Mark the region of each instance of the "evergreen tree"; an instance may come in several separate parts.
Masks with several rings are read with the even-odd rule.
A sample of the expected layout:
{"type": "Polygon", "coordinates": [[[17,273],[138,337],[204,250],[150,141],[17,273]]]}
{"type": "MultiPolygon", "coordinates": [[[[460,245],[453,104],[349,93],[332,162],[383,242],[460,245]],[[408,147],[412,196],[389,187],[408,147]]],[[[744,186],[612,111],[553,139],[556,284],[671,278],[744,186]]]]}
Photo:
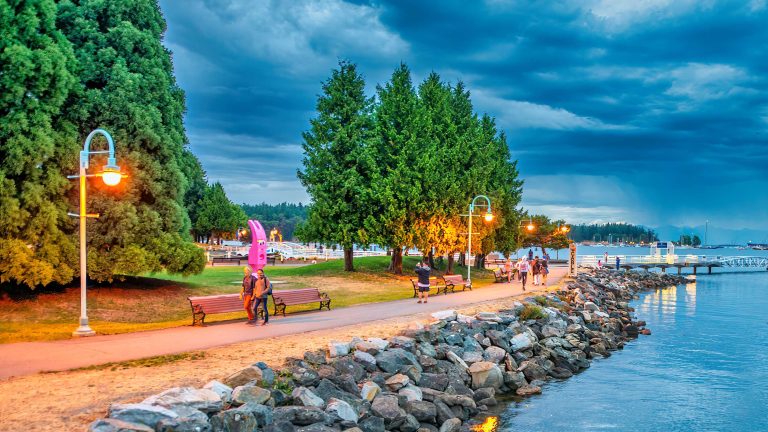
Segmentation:
{"type": "Polygon", "coordinates": [[[206,188],[202,198],[197,205],[197,217],[194,229],[197,234],[216,239],[231,238],[238,228],[246,226],[247,220],[247,216],[241,207],[232,203],[227,197],[222,185],[218,181],[212,185],[206,188]]]}
{"type": "Polygon", "coordinates": [[[372,100],[364,94],[364,79],[358,72],[355,64],[340,60],[338,69],[333,70],[332,75],[323,85],[317,104],[317,117],[311,120],[311,129],[303,134],[304,169],[298,171],[298,177],[312,199],[307,222],[300,230],[300,237],[306,241],[319,241],[329,244],[338,244],[344,249],[345,271],[353,271],[353,248],[355,244],[368,245],[369,239],[364,227],[366,219],[370,214],[372,174],[374,164],[369,147],[374,133],[374,125],[372,119],[372,100]]]}
{"type": "Polygon", "coordinates": [[[26,285],[32,288],[53,282],[66,283],[75,275],[77,264],[76,244],[67,233],[75,226],[66,214],[68,207],[61,197],[70,186],[62,172],[62,164],[67,166],[76,165],[77,147],[64,142],[59,114],[76,80],[71,72],[75,60],[71,45],[56,27],[56,6],[53,0],[26,1],[22,0],[7,0],[0,3],[0,281],[26,285]]]}
{"type": "Polygon", "coordinates": [[[95,183],[89,186],[88,210],[101,213],[101,218],[89,226],[89,276],[98,280],[111,280],[114,275],[138,273],[163,269],[186,274],[202,271],[205,261],[204,252],[189,242],[191,225],[185,205],[185,196],[203,177],[202,170],[195,169],[192,154],[185,151],[187,140],[183,126],[184,94],[175,82],[170,53],[161,43],[166,26],[156,0],[103,1],[99,0],[62,0],[59,4],[59,26],[73,46],[78,63],[77,74],[80,83],[63,108],[72,130],[70,142],[79,143],[93,128],[104,127],[115,139],[118,163],[130,176],[115,190],[108,190],[95,183]]]}
{"type": "Polygon", "coordinates": [[[377,86],[378,103],[375,116],[377,136],[373,145],[377,175],[373,187],[374,207],[375,211],[367,226],[374,242],[391,248],[393,253],[389,270],[397,274],[402,274],[402,248],[414,245],[415,227],[425,211],[425,183],[418,168],[421,159],[431,157],[422,148],[425,119],[415,90],[412,84],[410,71],[406,65],[401,63],[384,86],[377,86]]]}

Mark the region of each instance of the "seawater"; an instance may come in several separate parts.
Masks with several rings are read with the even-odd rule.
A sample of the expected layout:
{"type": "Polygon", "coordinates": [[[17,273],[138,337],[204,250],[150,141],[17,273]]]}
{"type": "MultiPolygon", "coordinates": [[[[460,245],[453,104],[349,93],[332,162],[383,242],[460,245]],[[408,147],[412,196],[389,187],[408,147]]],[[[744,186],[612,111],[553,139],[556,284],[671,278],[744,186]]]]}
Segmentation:
{"type": "Polygon", "coordinates": [[[568,380],[546,383],[542,395],[511,403],[500,415],[500,431],[768,431],[768,271],[747,273],[700,275],[694,283],[643,294],[634,304],[637,318],[646,321],[653,334],[631,342],[608,358],[593,361],[590,368],[568,380]]]}

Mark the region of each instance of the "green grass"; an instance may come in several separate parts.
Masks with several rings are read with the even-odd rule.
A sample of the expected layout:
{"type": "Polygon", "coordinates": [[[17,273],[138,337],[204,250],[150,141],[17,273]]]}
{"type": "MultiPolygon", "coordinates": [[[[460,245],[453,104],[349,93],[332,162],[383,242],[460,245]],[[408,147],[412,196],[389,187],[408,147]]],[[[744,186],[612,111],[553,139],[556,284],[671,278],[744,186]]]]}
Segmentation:
{"type": "MultiPolygon", "coordinates": [[[[185,277],[160,273],[128,278],[122,282],[88,288],[88,311],[91,327],[100,334],[116,334],[190,325],[191,313],[187,297],[239,292],[243,274],[241,266],[207,267],[201,274],[185,277]]],[[[267,266],[264,273],[274,282],[275,290],[306,288],[317,288],[332,297],[332,308],[345,307],[359,304],[411,298],[414,292],[408,278],[415,277],[413,270],[419,257],[403,257],[404,276],[397,276],[386,272],[390,257],[355,258],[355,272],[343,272],[343,260],[334,260],[303,266],[267,266]]],[[[79,314],[79,289],[74,286],[54,292],[38,292],[23,300],[0,299],[0,343],[68,339],[76,326],[79,314]]],[[[205,318],[207,323],[245,319],[245,311],[212,315],[205,318]]],[[[474,285],[479,288],[493,282],[492,272],[476,270],[472,272],[474,285]]],[[[289,306],[287,312],[292,313],[317,309],[317,305],[289,306]]],[[[439,265],[434,275],[443,274],[439,265]]],[[[466,271],[463,266],[454,271],[466,271]]]]}

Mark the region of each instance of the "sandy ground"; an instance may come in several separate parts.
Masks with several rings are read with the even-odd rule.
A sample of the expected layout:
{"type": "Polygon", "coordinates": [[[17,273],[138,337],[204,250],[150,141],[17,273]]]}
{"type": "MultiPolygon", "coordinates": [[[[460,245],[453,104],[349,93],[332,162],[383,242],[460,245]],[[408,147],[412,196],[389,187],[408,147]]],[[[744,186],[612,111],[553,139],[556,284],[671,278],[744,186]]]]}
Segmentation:
{"type": "MultiPolygon", "coordinates": [[[[301,357],[305,351],[324,347],[331,340],[347,341],[353,337],[388,337],[399,333],[413,322],[430,322],[429,313],[379,320],[362,326],[350,326],[237,344],[205,351],[203,359],[178,361],[151,367],[115,367],[98,370],[86,370],[41,374],[19,377],[0,382],[0,431],[85,431],[90,422],[105,415],[109,404],[135,402],[171,387],[182,386],[200,387],[212,379],[221,379],[249,364],[262,361],[274,368],[280,367],[287,357],[301,357]]],[[[480,311],[495,311],[509,307],[517,297],[511,297],[503,300],[470,305],[458,310],[465,314],[474,314],[480,311]]]]}

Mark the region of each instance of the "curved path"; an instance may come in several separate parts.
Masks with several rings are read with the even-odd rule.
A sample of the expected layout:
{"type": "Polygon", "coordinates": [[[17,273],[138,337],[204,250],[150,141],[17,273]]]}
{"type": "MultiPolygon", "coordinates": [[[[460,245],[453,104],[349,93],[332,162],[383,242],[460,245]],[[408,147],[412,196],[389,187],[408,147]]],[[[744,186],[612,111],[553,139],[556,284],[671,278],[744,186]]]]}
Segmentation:
{"type": "MultiPolygon", "coordinates": [[[[0,380],[45,371],[59,371],[108,363],[201,350],[242,342],[319,330],[329,329],[387,318],[462,307],[521,294],[522,288],[519,282],[490,285],[476,290],[430,297],[428,304],[417,304],[415,299],[367,304],[336,309],[330,311],[289,314],[285,317],[272,318],[267,326],[246,326],[243,321],[216,323],[203,327],[186,326],[160,330],[47,342],[31,342],[0,345],[0,380]]],[[[548,282],[550,286],[558,283],[568,270],[564,267],[552,266],[548,282]]],[[[540,291],[544,288],[528,286],[530,292],[540,291]]]]}

